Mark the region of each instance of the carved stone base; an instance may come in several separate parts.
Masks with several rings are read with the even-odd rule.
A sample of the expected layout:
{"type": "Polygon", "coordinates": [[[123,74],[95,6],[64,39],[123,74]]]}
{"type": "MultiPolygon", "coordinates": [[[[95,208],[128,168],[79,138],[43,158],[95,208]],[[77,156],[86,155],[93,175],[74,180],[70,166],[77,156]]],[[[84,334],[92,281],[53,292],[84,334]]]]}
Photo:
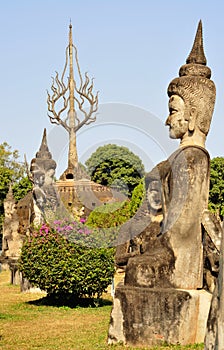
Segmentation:
{"type": "Polygon", "coordinates": [[[133,287],[125,286],[120,283],[117,287],[115,292],[114,303],[112,311],[108,337],[108,344],[114,344],[120,342],[128,345],[150,347],[164,343],[185,345],[203,342],[205,336],[206,324],[212,295],[204,290],[184,290],[168,288],[164,289],[159,289],[139,287],[133,287]]]}

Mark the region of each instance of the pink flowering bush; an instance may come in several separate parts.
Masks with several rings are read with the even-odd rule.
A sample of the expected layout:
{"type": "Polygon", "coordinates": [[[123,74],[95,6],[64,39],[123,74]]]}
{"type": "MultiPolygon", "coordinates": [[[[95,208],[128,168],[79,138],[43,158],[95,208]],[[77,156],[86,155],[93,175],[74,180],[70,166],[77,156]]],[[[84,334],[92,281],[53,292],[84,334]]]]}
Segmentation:
{"type": "Polygon", "coordinates": [[[48,295],[66,300],[70,299],[77,300],[83,297],[87,297],[91,298],[95,297],[99,298],[111,282],[114,272],[114,249],[106,247],[98,244],[100,238],[97,237],[97,233],[92,231],[85,226],[83,222],[69,222],[68,220],[58,221],[55,221],[51,228],[48,224],[44,224],[38,229],[33,229],[30,235],[26,240],[23,245],[19,262],[19,268],[25,278],[27,278],[32,285],[46,291],[48,295]]]}
{"type": "Polygon", "coordinates": [[[54,221],[52,228],[59,233],[66,237],[69,241],[79,245],[84,246],[91,248],[99,248],[99,247],[103,248],[112,247],[116,245],[116,241],[119,230],[115,228],[109,229],[111,228],[91,228],[85,225],[86,220],[82,218],[78,221],[72,221],[68,219],[58,220],[54,221]]]}

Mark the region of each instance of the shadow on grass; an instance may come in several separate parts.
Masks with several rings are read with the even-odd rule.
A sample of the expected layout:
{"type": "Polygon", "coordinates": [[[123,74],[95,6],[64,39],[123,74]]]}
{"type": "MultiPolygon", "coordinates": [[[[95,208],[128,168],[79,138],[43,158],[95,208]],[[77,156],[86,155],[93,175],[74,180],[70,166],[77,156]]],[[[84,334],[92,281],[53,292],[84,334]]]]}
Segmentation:
{"type": "Polygon", "coordinates": [[[43,306],[65,307],[74,308],[79,308],[77,307],[86,308],[94,308],[106,306],[110,306],[114,303],[111,300],[98,298],[78,298],[63,296],[46,296],[42,298],[39,298],[41,299],[25,302],[30,305],[43,306]]]}

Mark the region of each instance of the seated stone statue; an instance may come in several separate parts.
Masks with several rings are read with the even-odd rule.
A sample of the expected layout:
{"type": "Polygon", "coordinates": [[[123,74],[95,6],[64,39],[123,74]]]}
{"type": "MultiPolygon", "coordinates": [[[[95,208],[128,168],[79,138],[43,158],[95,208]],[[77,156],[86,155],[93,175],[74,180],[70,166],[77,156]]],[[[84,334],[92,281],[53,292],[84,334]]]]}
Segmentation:
{"type": "Polygon", "coordinates": [[[136,214],[127,222],[121,226],[119,236],[117,242],[116,256],[115,257],[116,265],[119,269],[125,271],[129,258],[144,253],[150,249],[152,242],[156,239],[160,232],[160,227],[162,219],[161,185],[160,175],[158,169],[160,165],[157,166],[150,173],[146,174],[145,179],[146,197],[136,214]]]}
{"type": "MultiPolygon", "coordinates": [[[[128,256],[125,277],[125,285],[144,287],[170,287],[186,289],[198,289],[203,287],[203,246],[202,221],[203,211],[207,209],[208,201],[210,160],[209,155],[205,148],[205,141],[209,130],[215,102],[215,85],[211,79],[211,71],[206,65],[206,60],[203,49],[201,24],[200,22],[192,50],[184,66],[180,67],[179,77],[170,82],[168,89],[169,103],[169,115],[165,123],[169,128],[169,134],[171,138],[180,139],[180,148],[165,161],[155,167],[152,172],[159,174],[156,183],[154,178],[147,184],[148,198],[153,198],[156,184],[160,184],[160,189],[157,188],[157,196],[155,200],[156,206],[148,210],[150,218],[148,224],[141,233],[145,230],[150,238],[153,219],[162,208],[162,219],[161,224],[157,226],[156,235],[153,231],[154,238],[142,252],[133,256],[128,256]]],[[[121,259],[118,248],[117,256],[121,259]]],[[[151,178],[149,173],[146,178],[151,178]]]]}

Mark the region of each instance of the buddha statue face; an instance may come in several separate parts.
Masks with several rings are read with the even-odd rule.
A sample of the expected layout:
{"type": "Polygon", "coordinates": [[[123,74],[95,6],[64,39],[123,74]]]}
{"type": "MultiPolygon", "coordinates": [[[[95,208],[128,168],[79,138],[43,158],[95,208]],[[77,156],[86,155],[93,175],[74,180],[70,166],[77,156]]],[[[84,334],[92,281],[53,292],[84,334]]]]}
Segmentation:
{"type": "Polygon", "coordinates": [[[181,140],[180,147],[189,144],[205,147],[205,142],[209,129],[214,107],[215,99],[215,84],[210,80],[202,77],[186,76],[181,76],[183,77],[176,78],[170,83],[168,88],[169,104],[169,111],[170,113],[166,123],[170,128],[170,137],[175,139],[179,138],[181,140]]]}
{"type": "Polygon", "coordinates": [[[42,171],[38,170],[37,170],[33,172],[33,175],[34,185],[38,187],[42,187],[44,183],[45,179],[45,175],[42,171]]]}
{"type": "Polygon", "coordinates": [[[169,100],[169,115],[166,121],[166,125],[170,126],[169,127],[169,134],[170,138],[174,139],[178,139],[178,138],[182,139],[188,132],[189,124],[188,118],[186,116],[186,112],[185,103],[183,99],[179,96],[177,95],[172,95],[169,100]]]}
{"type": "Polygon", "coordinates": [[[155,211],[159,211],[162,207],[161,192],[161,182],[159,181],[154,180],[149,183],[149,186],[146,193],[148,202],[151,209],[155,211]]]}
{"type": "Polygon", "coordinates": [[[200,20],[198,27],[192,49],[184,65],[179,69],[179,77],[172,80],[168,87],[169,105],[169,109],[170,113],[166,123],[170,128],[170,138],[181,138],[180,146],[194,145],[202,147],[205,147],[205,142],[209,129],[214,107],[216,90],[213,82],[211,79],[211,69],[206,65],[207,61],[204,53],[202,33],[202,24],[200,20]]]}
{"type": "Polygon", "coordinates": [[[45,185],[51,185],[53,184],[53,180],[55,173],[55,169],[51,168],[47,170],[45,174],[45,185]]]}

